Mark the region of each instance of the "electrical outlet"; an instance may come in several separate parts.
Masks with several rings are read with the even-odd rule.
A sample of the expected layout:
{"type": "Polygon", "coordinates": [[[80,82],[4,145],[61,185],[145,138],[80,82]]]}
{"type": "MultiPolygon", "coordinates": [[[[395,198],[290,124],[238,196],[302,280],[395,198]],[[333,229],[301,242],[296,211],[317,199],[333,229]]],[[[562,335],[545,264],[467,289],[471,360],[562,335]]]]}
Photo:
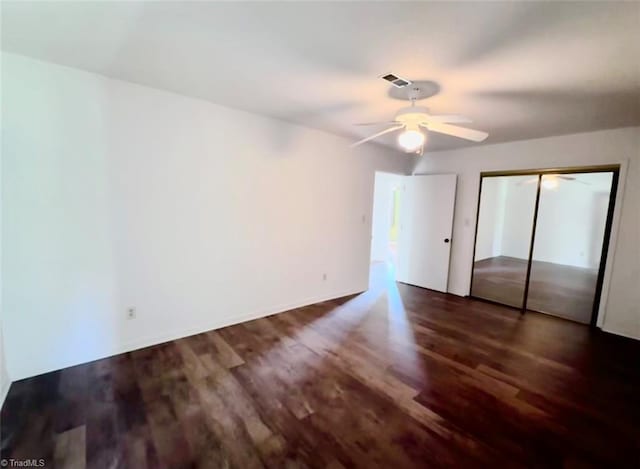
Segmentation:
{"type": "Polygon", "coordinates": [[[131,307],[127,309],[127,319],[130,320],[135,319],[136,317],[136,309],[132,307],[131,307]]]}
{"type": "Polygon", "coordinates": [[[327,279],[327,274],[325,273],[324,272],[322,277],[323,281],[326,281],[327,279]]]}

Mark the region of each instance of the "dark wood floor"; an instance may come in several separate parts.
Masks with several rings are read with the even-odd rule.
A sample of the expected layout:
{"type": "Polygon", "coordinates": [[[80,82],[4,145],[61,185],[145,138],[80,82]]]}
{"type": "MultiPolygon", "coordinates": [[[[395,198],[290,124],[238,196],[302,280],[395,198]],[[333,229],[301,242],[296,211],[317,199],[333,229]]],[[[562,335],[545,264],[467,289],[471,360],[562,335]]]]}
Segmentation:
{"type": "Polygon", "coordinates": [[[640,343],[594,331],[583,325],[536,313],[522,317],[508,308],[404,285],[396,286],[379,265],[367,294],[330,301],[13,383],[2,412],[2,458],[45,458],[48,467],[75,468],[205,467],[209,468],[306,467],[330,468],[501,467],[637,467],[640,462],[640,343]]]}
{"type": "MultiPolygon", "coordinates": [[[[590,323],[597,279],[597,270],[576,267],[533,260],[532,265],[530,286],[527,305],[528,309],[558,316],[586,324],[590,323]]],[[[472,295],[478,297],[521,308],[523,298],[526,278],[527,260],[499,256],[474,262],[473,286],[472,295]]]]}

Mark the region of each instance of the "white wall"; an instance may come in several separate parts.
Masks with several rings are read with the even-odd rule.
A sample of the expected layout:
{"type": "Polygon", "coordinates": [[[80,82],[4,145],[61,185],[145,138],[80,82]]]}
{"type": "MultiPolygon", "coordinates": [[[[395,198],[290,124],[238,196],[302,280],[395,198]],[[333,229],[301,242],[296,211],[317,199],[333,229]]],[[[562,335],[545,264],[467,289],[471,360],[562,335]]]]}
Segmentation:
{"type": "Polygon", "coordinates": [[[623,165],[614,221],[613,243],[614,255],[609,256],[607,264],[607,275],[599,319],[604,330],[640,339],[640,217],[640,128],[636,127],[562,136],[431,153],[426,155],[419,161],[414,170],[414,174],[455,172],[459,174],[455,216],[449,291],[461,295],[468,295],[473,252],[474,230],[480,172],[515,169],[548,168],[619,163],[623,165]]]}
{"type": "MultiPolygon", "coordinates": [[[[2,230],[2,204],[0,204],[0,411],[1,409],[11,384],[7,369],[5,349],[2,330],[3,328],[3,302],[1,285],[2,285],[2,230]]],[[[3,170],[2,158],[0,158],[0,194],[2,194],[2,168],[3,170]]],[[[5,128],[2,124],[2,115],[0,112],[0,129],[5,128]]],[[[0,103],[3,99],[0,86],[0,103]]],[[[1,61],[0,64],[0,77],[1,79],[2,72],[1,61]]],[[[0,136],[0,144],[2,139],[4,136],[4,131],[0,136]]],[[[0,430],[2,425],[0,416],[0,430]]]]}
{"type": "MultiPolygon", "coordinates": [[[[584,268],[597,269],[599,266],[608,208],[608,192],[600,190],[600,185],[587,185],[573,181],[561,181],[556,189],[542,189],[536,231],[536,236],[533,256],[535,260],[584,268]]],[[[576,175],[575,177],[583,181],[589,176],[606,180],[610,188],[612,176],[611,172],[591,175],[576,175]]]]}
{"type": "Polygon", "coordinates": [[[524,259],[528,259],[531,241],[531,234],[533,227],[533,220],[535,209],[535,202],[537,191],[537,184],[528,183],[532,178],[528,176],[519,176],[508,178],[503,178],[505,189],[503,193],[504,200],[502,204],[504,212],[504,221],[502,225],[500,234],[502,241],[500,254],[509,257],[524,259]]]}
{"type": "Polygon", "coordinates": [[[492,257],[505,256],[528,260],[537,189],[537,185],[527,183],[533,178],[530,176],[486,177],[482,184],[480,207],[476,245],[475,261],[492,257]]]}
{"type": "MultiPolygon", "coordinates": [[[[0,321],[0,409],[1,409],[5,399],[10,387],[11,383],[7,370],[6,365],[6,359],[4,350],[4,345],[2,331],[2,325],[0,321]]],[[[0,426],[1,428],[1,421],[0,426]]]]}
{"type": "MultiPolygon", "coordinates": [[[[612,172],[573,175],[580,182],[560,180],[556,188],[542,188],[536,231],[534,260],[597,270],[600,262],[612,172]]],[[[476,246],[476,260],[499,256],[506,256],[528,260],[537,186],[537,176],[523,176],[487,177],[483,182],[476,246]]]]}
{"type": "Polygon", "coordinates": [[[322,132],[168,93],[10,54],[3,54],[3,217],[5,337],[10,377],[17,379],[332,297],[365,290],[368,280],[374,170],[408,173],[413,158],[370,145],[348,150],[348,140],[322,132]],[[126,320],[126,308],[136,306],[137,319],[126,320]]]}
{"type": "Polygon", "coordinates": [[[505,212],[506,192],[506,186],[505,181],[501,178],[487,178],[484,182],[482,190],[482,196],[479,209],[482,216],[478,223],[477,236],[475,255],[475,260],[481,260],[502,255],[502,238],[505,212]]]}
{"type": "Polygon", "coordinates": [[[401,184],[401,177],[397,175],[381,172],[376,172],[375,177],[375,184],[373,202],[371,245],[371,261],[388,261],[390,257],[389,245],[390,241],[390,230],[392,221],[393,197],[393,189],[401,184]]]}

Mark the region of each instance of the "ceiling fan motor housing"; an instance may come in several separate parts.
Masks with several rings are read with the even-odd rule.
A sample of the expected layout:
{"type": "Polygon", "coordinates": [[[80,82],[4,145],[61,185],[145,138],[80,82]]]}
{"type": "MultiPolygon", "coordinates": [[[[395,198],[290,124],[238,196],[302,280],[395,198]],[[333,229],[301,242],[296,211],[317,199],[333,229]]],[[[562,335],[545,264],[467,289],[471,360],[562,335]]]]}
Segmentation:
{"type": "Polygon", "coordinates": [[[419,106],[410,106],[401,109],[396,113],[395,120],[404,124],[416,124],[422,123],[428,121],[429,116],[429,112],[428,108],[419,106]]]}

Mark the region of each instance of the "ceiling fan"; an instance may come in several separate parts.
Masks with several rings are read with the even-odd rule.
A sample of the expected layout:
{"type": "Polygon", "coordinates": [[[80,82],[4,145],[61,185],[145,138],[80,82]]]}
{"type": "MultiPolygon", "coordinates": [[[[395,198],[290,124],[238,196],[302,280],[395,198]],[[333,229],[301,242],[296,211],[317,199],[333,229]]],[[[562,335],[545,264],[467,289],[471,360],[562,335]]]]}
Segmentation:
{"type": "Polygon", "coordinates": [[[386,134],[402,130],[398,137],[398,143],[408,153],[415,152],[422,155],[428,132],[440,133],[480,143],[488,137],[488,133],[459,126],[450,125],[456,123],[470,123],[471,119],[458,115],[433,115],[429,113],[429,109],[415,104],[416,100],[423,99],[436,93],[439,88],[435,83],[426,81],[418,82],[412,82],[392,74],[388,74],[380,77],[394,85],[389,92],[390,96],[399,99],[410,100],[412,104],[399,110],[392,121],[354,124],[364,126],[392,125],[387,128],[352,144],[351,148],[386,134]]]}

